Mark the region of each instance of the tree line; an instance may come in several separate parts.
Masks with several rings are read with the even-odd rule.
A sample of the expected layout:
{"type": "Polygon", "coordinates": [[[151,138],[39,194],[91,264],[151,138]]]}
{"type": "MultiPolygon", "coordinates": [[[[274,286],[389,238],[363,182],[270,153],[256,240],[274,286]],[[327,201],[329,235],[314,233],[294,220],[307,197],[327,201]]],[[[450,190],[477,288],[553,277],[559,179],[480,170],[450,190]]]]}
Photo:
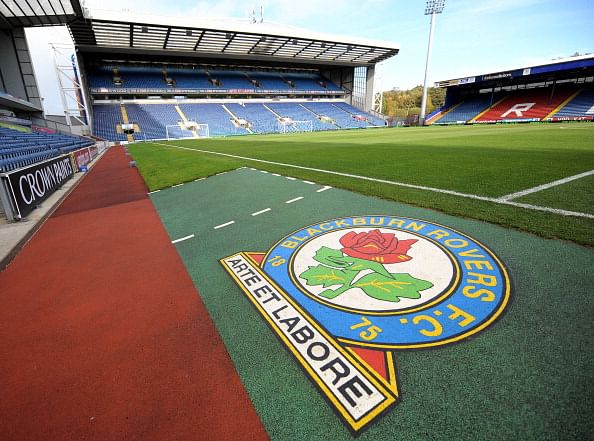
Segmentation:
{"type": "MultiPolygon", "coordinates": [[[[422,99],[423,87],[419,85],[411,89],[407,90],[392,89],[383,93],[383,100],[382,113],[390,117],[402,118],[406,118],[411,116],[420,114],[421,104],[422,99]]],[[[428,89],[426,108],[426,113],[428,114],[444,104],[446,89],[432,87],[428,89]]]]}

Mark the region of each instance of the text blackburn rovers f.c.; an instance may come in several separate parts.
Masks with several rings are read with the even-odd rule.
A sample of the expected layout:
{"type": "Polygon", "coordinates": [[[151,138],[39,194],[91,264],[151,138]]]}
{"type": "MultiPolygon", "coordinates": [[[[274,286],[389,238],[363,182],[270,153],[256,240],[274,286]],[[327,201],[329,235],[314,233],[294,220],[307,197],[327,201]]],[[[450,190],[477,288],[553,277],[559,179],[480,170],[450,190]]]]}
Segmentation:
{"type": "Polygon", "coordinates": [[[500,316],[508,304],[511,293],[510,281],[506,268],[494,253],[478,241],[449,227],[423,220],[383,215],[345,217],[313,224],[285,236],[265,253],[240,252],[220,260],[224,267],[322,392],[353,433],[357,433],[398,402],[398,389],[395,372],[393,351],[434,347],[460,341],[485,329],[500,316]]]}

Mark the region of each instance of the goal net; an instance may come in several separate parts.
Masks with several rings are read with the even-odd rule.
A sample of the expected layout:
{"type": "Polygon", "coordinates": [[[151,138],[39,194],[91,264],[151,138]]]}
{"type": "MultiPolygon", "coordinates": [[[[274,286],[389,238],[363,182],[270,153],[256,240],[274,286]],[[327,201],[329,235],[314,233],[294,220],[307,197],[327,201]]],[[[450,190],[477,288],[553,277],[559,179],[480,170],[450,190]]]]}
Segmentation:
{"type": "Polygon", "coordinates": [[[279,119],[277,123],[277,131],[280,133],[306,132],[312,132],[313,124],[311,120],[306,120],[300,121],[285,119],[279,119]]]}
{"type": "Polygon", "coordinates": [[[209,128],[208,124],[199,124],[194,122],[188,121],[189,122],[172,125],[166,125],[166,132],[167,140],[189,138],[209,138],[209,128]]]}

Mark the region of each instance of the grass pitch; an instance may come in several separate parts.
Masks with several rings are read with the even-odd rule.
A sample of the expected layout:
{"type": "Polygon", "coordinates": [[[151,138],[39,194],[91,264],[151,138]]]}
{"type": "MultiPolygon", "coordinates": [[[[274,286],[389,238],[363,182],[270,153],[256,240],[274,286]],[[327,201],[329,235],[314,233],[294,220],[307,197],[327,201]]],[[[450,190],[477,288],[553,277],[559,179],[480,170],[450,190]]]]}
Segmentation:
{"type": "MultiPolygon", "coordinates": [[[[424,190],[391,185],[313,171],[167,147],[166,144],[337,172],[494,198],[531,188],[594,169],[594,124],[569,124],[442,127],[364,130],[283,135],[267,135],[135,144],[130,149],[150,189],[154,190],[244,166],[253,167],[351,190],[364,194],[434,209],[455,215],[478,219],[539,234],[545,237],[566,239],[594,247],[594,220],[525,209],[424,190]]],[[[594,214],[594,194],[591,190],[592,177],[576,181],[519,198],[517,202],[594,214]]]]}

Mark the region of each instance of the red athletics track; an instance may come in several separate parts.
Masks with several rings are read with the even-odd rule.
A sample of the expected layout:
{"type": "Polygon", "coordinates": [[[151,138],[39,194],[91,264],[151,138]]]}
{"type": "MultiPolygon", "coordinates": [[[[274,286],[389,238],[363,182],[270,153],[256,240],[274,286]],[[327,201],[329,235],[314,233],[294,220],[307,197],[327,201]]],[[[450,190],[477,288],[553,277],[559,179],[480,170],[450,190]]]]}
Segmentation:
{"type": "Polygon", "coordinates": [[[121,147],[111,148],[0,276],[0,440],[22,440],[267,440],[267,435],[239,379],[218,334],[158,216],[146,194],[146,188],[136,169],[128,167],[128,158],[121,147]]]}

